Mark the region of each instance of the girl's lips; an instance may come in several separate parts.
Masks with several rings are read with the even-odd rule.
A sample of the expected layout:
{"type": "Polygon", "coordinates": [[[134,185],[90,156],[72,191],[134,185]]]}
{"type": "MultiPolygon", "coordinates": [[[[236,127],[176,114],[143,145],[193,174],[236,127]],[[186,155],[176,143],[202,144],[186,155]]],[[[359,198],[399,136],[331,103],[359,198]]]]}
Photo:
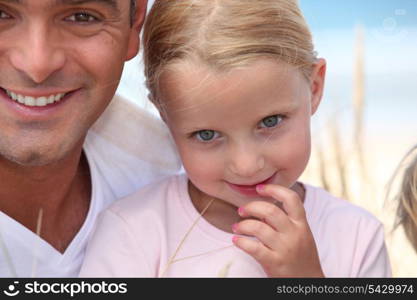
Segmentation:
{"type": "Polygon", "coordinates": [[[260,184],[267,184],[273,181],[274,178],[276,173],[275,172],[272,176],[261,182],[251,185],[240,185],[227,182],[232,189],[244,195],[249,196],[259,196],[259,195],[256,190],[256,186],[260,184]]]}

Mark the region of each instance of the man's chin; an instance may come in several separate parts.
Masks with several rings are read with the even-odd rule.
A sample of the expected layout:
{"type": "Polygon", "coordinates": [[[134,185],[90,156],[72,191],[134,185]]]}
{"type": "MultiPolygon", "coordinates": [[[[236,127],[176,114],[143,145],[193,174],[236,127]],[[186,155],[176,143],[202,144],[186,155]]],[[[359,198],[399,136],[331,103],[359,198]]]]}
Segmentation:
{"type": "Polygon", "coordinates": [[[3,158],[10,162],[18,165],[24,167],[36,167],[48,165],[53,163],[57,161],[57,159],[52,159],[48,156],[43,155],[39,153],[33,152],[28,155],[4,155],[3,158]]]}
{"type": "Polygon", "coordinates": [[[67,139],[57,136],[41,139],[37,139],[33,137],[30,139],[18,139],[13,140],[5,138],[1,144],[0,142],[0,165],[9,163],[24,167],[37,167],[58,164],[56,163],[67,161],[76,161],[79,157],[84,142],[85,136],[77,140],[71,139],[71,135],[67,135],[67,139]]]}
{"type": "Polygon", "coordinates": [[[5,153],[0,150],[0,160],[4,160],[17,165],[24,167],[37,167],[49,165],[53,164],[61,160],[65,157],[65,153],[53,153],[52,151],[32,150],[25,151],[21,151],[17,153],[5,153]]]}

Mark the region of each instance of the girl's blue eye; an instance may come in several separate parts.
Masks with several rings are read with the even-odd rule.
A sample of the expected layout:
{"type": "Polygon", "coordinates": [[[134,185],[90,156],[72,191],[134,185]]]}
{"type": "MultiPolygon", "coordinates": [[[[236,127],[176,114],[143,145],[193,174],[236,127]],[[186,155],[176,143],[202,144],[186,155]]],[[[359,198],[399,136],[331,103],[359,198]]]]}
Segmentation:
{"type": "Polygon", "coordinates": [[[266,128],[271,128],[276,126],[281,122],[283,118],[282,117],[278,115],[273,115],[275,116],[269,116],[265,118],[261,121],[261,127],[266,128]]]}
{"type": "Polygon", "coordinates": [[[218,133],[213,130],[203,130],[196,132],[196,136],[198,140],[205,142],[210,141],[217,137],[218,135],[218,133]]]}

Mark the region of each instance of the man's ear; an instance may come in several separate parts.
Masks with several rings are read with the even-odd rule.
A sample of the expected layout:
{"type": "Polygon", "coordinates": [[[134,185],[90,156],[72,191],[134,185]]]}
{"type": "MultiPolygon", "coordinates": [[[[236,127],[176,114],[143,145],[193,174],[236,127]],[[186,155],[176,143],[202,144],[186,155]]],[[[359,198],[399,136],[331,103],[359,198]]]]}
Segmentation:
{"type": "Polygon", "coordinates": [[[127,61],[131,59],[136,56],[139,50],[140,44],[140,32],[142,28],[145,18],[147,10],[147,0],[137,0],[136,9],[135,13],[134,13],[131,26],[127,51],[126,60],[127,61]]]}
{"type": "Polygon", "coordinates": [[[320,58],[315,62],[313,71],[311,77],[311,114],[313,115],[317,110],[322,98],[324,89],[326,70],[326,62],[324,59],[320,58]]]}

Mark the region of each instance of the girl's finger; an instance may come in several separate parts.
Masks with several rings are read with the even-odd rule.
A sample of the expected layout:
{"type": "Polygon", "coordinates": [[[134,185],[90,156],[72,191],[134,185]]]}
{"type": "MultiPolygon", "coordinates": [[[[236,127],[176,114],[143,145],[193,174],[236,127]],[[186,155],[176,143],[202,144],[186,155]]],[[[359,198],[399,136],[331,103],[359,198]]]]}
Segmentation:
{"type": "Polygon", "coordinates": [[[277,185],[271,184],[266,185],[257,185],[257,191],[260,195],[264,196],[268,196],[273,198],[281,202],[285,211],[290,218],[295,221],[306,221],[306,216],[305,211],[302,200],[300,198],[297,193],[287,188],[277,185]]]}
{"type": "Polygon", "coordinates": [[[269,225],[275,230],[281,232],[287,232],[292,228],[293,224],[286,213],[280,208],[274,204],[269,202],[263,201],[253,201],[239,208],[238,211],[239,215],[244,218],[250,217],[254,217],[263,221],[269,225]]]}
{"type": "Polygon", "coordinates": [[[267,265],[270,263],[271,259],[274,256],[273,252],[260,242],[252,239],[239,236],[234,236],[232,240],[235,245],[251,256],[256,260],[262,265],[267,265]]]}
{"type": "Polygon", "coordinates": [[[244,235],[256,237],[257,239],[267,247],[276,251],[281,243],[280,234],[273,229],[273,228],[266,224],[258,220],[248,219],[250,220],[245,220],[240,222],[233,225],[232,229],[234,233],[244,235]]]}

